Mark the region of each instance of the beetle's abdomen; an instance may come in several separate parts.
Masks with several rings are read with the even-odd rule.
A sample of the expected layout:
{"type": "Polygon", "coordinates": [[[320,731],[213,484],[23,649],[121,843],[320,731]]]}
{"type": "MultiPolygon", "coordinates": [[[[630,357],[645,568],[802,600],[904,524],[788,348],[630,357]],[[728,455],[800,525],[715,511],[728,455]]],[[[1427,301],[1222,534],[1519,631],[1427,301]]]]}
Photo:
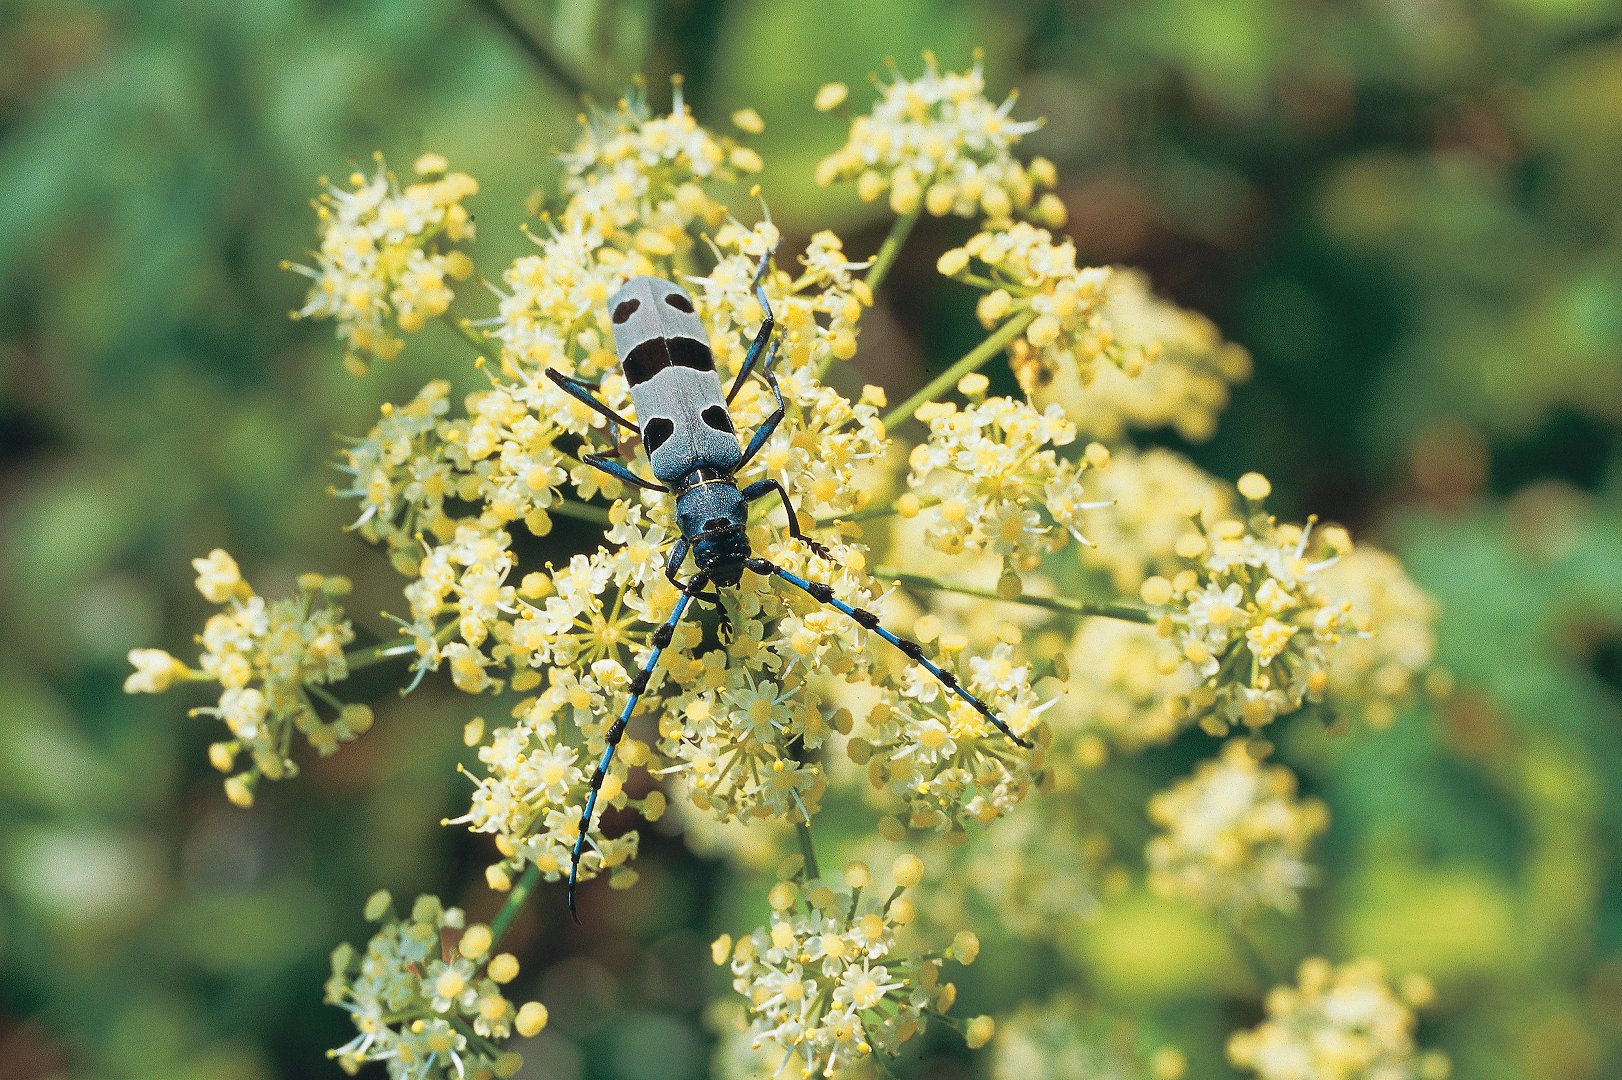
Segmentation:
{"type": "Polygon", "coordinates": [[[641,276],[625,284],[609,301],[617,351],[626,377],[645,446],[656,478],[671,484],[701,467],[729,472],[741,461],[742,453],[729,416],[705,330],[687,293],[671,281],[641,276]]]}

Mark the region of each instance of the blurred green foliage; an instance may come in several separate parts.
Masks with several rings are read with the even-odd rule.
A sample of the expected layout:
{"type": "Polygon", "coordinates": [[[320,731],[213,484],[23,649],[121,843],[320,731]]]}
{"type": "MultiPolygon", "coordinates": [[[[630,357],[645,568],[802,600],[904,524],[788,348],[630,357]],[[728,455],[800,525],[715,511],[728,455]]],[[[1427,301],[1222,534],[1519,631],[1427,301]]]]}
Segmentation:
{"type": "MultiPolygon", "coordinates": [[[[1434,974],[1442,994],[1423,1035],[1472,1080],[1585,1080],[1622,1074],[1622,708],[1622,198],[1622,9],[1607,0],[866,1],[514,0],[512,13],[600,94],[681,69],[702,120],[719,127],[733,108],[759,108],[772,211],[791,233],[834,226],[858,255],[883,236],[869,209],[807,180],[841,127],[808,107],[817,86],[935,50],[954,64],[983,44],[993,89],[1022,87],[1021,113],[1049,118],[1030,148],[1056,160],[1083,256],[1146,267],[1162,290],[1213,317],[1259,360],[1213,443],[1192,451],[1213,472],[1269,471],[1291,517],[1313,510],[1395,547],[1443,605],[1442,656],[1458,682],[1452,698],[1377,735],[1284,740],[1283,754],[1331,804],[1334,822],[1307,917],[1261,942],[1269,957],[1372,954],[1434,974]]],[[[8,3],[0,23],[0,637],[0,1077],[229,1078],[321,1075],[343,1018],[318,1003],[327,950],[358,933],[366,893],[437,891],[488,917],[473,843],[435,823],[467,796],[453,767],[469,705],[432,689],[383,706],[376,732],[241,813],[225,804],[203,758],[208,724],[177,715],[174,700],[121,695],[125,651],[140,644],[179,648],[202,617],[187,559],[221,544],[276,595],[304,568],[353,576],[360,624],[397,594],[386,562],[341,531],[345,511],[324,496],[333,433],[363,430],[379,401],[405,398],[432,374],[472,375],[458,341],[437,331],[365,382],[344,375],[323,329],[287,321],[301,285],[275,265],[309,247],[316,176],[344,174],[378,148],[398,162],[431,147],[480,179],[490,222],[512,222],[574,130],[575,102],[478,4],[203,0],[110,4],[8,3]]],[[[512,939],[555,1022],[531,1048],[528,1076],[702,1076],[709,1050],[696,1003],[721,986],[703,945],[730,917],[711,910],[720,870],[656,839],[634,891],[602,895],[590,932],[574,932],[544,900],[512,939]]],[[[1256,1017],[1255,991],[1219,936],[1180,907],[1129,897],[1068,950],[1074,966],[1189,1050],[1195,1076],[1220,1076],[1224,1033],[1256,1017]]],[[[892,278],[905,323],[935,335],[857,358],[863,376],[898,391],[922,381],[918,357],[958,354],[975,331],[932,263],[958,226],[925,221],[892,278]]],[[[992,951],[962,990],[971,1014],[1019,983],[992,951]]],[[[514,229],[484,227],[472,254],[490,275],[528,242],[514,229]]],[[[963,1060],[929,1060],[919,1075],[963,1075],[963,1060]]]]}

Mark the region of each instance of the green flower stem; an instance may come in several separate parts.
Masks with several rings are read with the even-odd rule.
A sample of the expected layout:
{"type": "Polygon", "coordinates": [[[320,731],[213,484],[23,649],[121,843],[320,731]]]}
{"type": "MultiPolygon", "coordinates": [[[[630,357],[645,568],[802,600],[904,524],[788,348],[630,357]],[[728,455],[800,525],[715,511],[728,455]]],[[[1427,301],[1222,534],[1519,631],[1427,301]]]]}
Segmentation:
{"type": "Polygon", "coordinates": [[[593,93],[594,87],[568,65],[548,43],[533,33],[519,21],[501,0],[469,0],[469,5],[480,11],[515,44],[544,77],[549,79],[574,103],[593,93]]]}
{"type": "Polygon", "coordinates": [[[952,387],[965,375],[977,370],[1016,339],[1036,317],[1036,313],[1028,307],[1013,316],[988,338],[897,407],[883,416],[882,422],[887,430],[912,418],[921,406],[952,387]]]}
{"type": "MultiPolygon", "coordinates": [[[[873,260],[863,280],[871,292],[876,293],[886,278],[906,240],[922,213],[922,206],[897,218],[873,260]]],[[[823,360],[818,369],[818,380],[824,379],[835,361],[830,355],[823,360]]]]}
{"type": "Polygon", "coordinates": [[[1235,951],[1257,984],[1261,994],[1265,995],[1268,990],[1284,981],[1279,977],[1243,928],[1231,919],[1221,918],[1220,920],[1235,951]]]}
{"type": "Polygon", "coordinates": [[[821,876],[814,849],[812,834],[808,823],[802,820],[796,822],[795,827],[801,853],[804,860],[808,880],[819,880],[821,876]]]}
{"type": "Polygon", "coordinates": [[[922,210],[921,206],[897,218],[871,264],[864,279],[870,290],[876,293],[886,278],[907,238],[921,216],[922,210]]]}
{"type": "MultiPolygon", "coordinates": [[[[876,505],[848,513],[830,515],[813,519],[816,525],[820,527],[828,525],[850,522],[857,522],[896,515],[899,511],[894,503],[876,505]]],[[[919,508],[924,509],[938,505],[941,500],[939,496],[925,496],[919,500],[919,508]]]]}
{"type": "Polygon", "coordinates": [[[348,669],[351,673],[399,657],[418,655],[414,641],[406,640],[392,639],[356,651],[347,655],[346,660],[348,669]]]}
{"type": "Polygon", "coordinates": [[[492,939],[492,951],[501,940],[541,880],[541,871],[536,865],[531,864],[512,887],[504,904],[490,924],[492,939]]]}
{"type": "Polygon", "coordinates": [[[987,589],[950,582],[924,575],[906,572],[895,567],[880,565],[873,568],[874,575],[911,587],[950,592],[986,599],[1037,607],[1088,617],[1102,617],[1149,625],[1157,622],[1157,615],[1145,606],[1121,602],[1079,600],[1070,598],[1027,595],[1011,598],[1002,596],[993,589],[987,589]]]}
{"type": "Polygon", "coordinates": [[[602,526],[607,529],[612,523],[608,509],[594,504],[576,502],[565,499],[547,508],[547,512],[602,526]]]}
{"type": "Polygon", "coordinates": [[[493,370],[499,372],[500,369],[496,362],[486,351],[488,339],[474,330],[467,320],[458,318],[447,312],[441,314],[440,320],[473,347],[478,356],[493,370]]]}

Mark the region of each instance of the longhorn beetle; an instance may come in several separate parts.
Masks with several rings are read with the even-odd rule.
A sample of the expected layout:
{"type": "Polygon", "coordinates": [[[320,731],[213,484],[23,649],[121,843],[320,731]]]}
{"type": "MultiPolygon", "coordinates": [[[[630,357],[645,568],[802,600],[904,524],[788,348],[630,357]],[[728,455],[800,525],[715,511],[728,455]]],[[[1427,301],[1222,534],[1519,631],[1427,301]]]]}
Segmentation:
{"type": "Polygon", "coordinates": [[[774,319],[762,281],[773,252],[764,253],[753,276],[753,291],[763,311],[763,321],[724,399],[707,336],[690,296],[676,283],[644,275],[630,280],[609,299],[615,344],[641,429],[596,397],[596,386],[549,368],[546,375],[560,388],[628,432],[639,433],[657,482],[650,482],[613,459],[618,449],[583,456],[581,461],[628,484],[674,495],[680,535],[672,546],[664,572],[681,593],[671,614],[652,636],[653,650],[629,686],[629,699],[606,735],[607,746],[593,775],[573,851],[566,901],[573,916],[578,871],[600,788],[628,722],[678,624],[694,598],[720,604],[719,588],[737,586],[744,570],[781,579],[878,634],[963,699],[1017,745],[1032,748],[949,673],[924,657],[921,646],[880,626],[876,615],[838,600],[828,585],[807,580],[752,553],[746,530],[749,504],[774,493],[784,505],[791,537],[827,560],[828,549],[802,532],[787,491],[776,479],[761,479],[739,490],[733,476],[753,459],[785,417],[785,401],[772,368],[778,353],[774,319]],[[761,374],[774,395],[775,408],[741,450],[727,408],[764,353],[761,374]],[[698,571],[684,583],[677,575],[691,551],[698,571]]]}

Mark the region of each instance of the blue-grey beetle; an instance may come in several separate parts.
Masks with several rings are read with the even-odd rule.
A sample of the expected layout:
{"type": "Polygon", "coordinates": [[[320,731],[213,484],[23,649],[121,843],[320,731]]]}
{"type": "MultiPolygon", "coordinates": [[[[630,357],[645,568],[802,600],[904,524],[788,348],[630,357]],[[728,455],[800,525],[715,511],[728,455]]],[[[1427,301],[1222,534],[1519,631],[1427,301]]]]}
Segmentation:
{"type": "Polygon", "coordinates": [[[767,251],[756,268],[752,288],[765,316],[732,386],[724,398],[707,335],[690,296],[674,282],[645,276],[630,280],[608,300],[615,341],[640,428],[598,399],[594,386],[550,368],[547,374],[556,385],[626,431],[639,433],[657,482],[649,482],[613,458],[617,451],[584,455],[582,461],[628,484],[674,494],[680,532],[665,566],[666,576],[682,591],[672,613],[653,635],[653,651],[629,685],[629,701],[606,734],[606,748],[593,776],[573,849],[567,896],[573,914],[577,876],[599,791],[628,722],[678,624],[693,598],[720,603],[716,588],[737,585],[744,570],[780,578],[873,631],[927,671],[1021,747],[1031,747],[954,677],[922,655],[922,647],[881,627],[875,614],[839,601],[827,585],[806,580],[752,553],[747,534],[748,504],[774,493],[782,500],[791,536],[825,559],[829,551],[802,532],[788,494],[780,482],[766,478],[739,489],[733,476],[755,457],[785,416],[785,402],[772,368],[778,352],[773,316],[762,281],[772,255],[767,251]],[[741,450],[727,407],[763,356],[759,370],[776,399],[774,410],[741,450]],[[685,583],[677,575],[691,552],[697,572],[685,583]]]}

